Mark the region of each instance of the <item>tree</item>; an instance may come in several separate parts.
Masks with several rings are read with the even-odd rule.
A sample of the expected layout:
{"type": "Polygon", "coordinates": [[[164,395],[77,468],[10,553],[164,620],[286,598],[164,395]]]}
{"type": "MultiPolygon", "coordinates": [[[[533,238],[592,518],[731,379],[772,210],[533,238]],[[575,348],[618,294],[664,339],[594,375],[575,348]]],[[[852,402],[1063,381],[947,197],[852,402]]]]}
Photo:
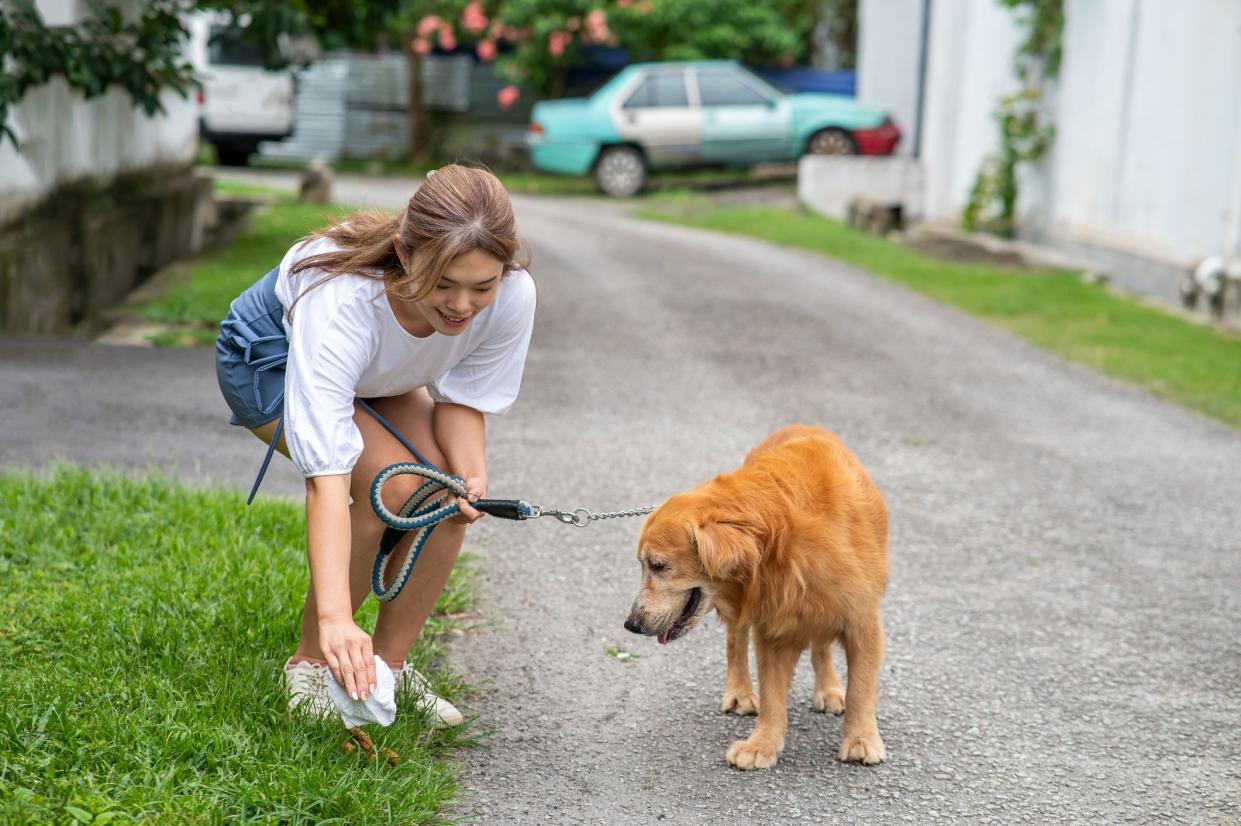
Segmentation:
{"type": "Polygon", "coordinates": [[[410,130],[415,151],[425,147],[420,78],[421,57],[438,48],[446,52],[469,45],[483,61],[498,61],[498,71],[513,82],[500,93],[499,105],[509,107],[518,99],[517,83],[528,83],[540,96],[562,96],[568,71],[591,45],[622,46],[634,60],[729,58],[760,65],[789,65],[807,55],[822,6],[821,0],[398,0],[384,3],[349,0],[147,0],[140,19],[127,23],[115,5],[101,5],[102,14],[75,27],[46,27],[28,0],[10,0],[13,10],[0,12],[0,57],[7,55],[16,71],[0,73],[0,138],[13,136],[6,126],[8,107],[22,98],[26,89],[58,73],[91,98],[113,84],[123,85],[147,112],[161,111],[158,98],[161,88],[173,88],[185,95],[194,84],[191,67],[179,61],[179,45],[186,37],[184,17],[192,8],[224,10],[263,50],[270,68],[281,66],[288,60],[281,46],[288,35],[312,35],[325,49],[399,47],[408,57],[410,130]]]}

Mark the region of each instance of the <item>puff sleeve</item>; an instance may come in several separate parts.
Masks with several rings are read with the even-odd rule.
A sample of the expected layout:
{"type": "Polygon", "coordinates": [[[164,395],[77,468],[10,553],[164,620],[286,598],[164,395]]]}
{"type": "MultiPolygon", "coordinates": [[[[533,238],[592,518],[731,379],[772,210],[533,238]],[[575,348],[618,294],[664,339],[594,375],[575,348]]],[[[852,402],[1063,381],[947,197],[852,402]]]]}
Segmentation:
{"type": "Polygon", "coordinates": [[[312,290],[299,301],[288,323],[290,344],[285,379],[285,435],[292,461],[306,477],[350,473],[364,449],[361,434],[353,420],[355,392],[362,374],[374,356],[379,339],[365,306],[366,298],[362,291],[357,291],[336,306],[329,306],[326,293],[312,290]]]}

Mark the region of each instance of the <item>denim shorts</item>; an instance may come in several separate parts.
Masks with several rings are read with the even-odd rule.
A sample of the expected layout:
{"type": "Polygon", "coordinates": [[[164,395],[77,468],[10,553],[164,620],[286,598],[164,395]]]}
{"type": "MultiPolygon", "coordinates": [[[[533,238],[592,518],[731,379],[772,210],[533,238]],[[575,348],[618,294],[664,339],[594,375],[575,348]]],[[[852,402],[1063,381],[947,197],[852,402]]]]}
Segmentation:
{"type": "Polygon", "coordinates": [[[281,417],[283,408],[285,369],[289,344],[282,322],[284,310],[274,292],[279,271],[276,267],[232,302],[216,342],[216,366],[219,385],[232,414],[229,422],[252,429],[281,417]]]}

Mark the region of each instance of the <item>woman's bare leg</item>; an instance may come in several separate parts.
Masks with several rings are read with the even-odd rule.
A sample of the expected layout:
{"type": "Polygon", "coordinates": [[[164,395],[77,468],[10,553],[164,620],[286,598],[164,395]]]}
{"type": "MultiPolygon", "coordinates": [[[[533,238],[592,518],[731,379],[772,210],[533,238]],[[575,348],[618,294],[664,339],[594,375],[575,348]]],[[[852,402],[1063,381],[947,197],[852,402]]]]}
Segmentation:
{"type": "MultiPolygon", "coordinates": [[[[417,639],[448,578],[464,540],[466,526],[445,521],[436,527],[425,545],[408,583],[396,600],[381,605],[373,639],[374,652],[391,665],[400,666],[417,639]]],[[[374,514],[369,501],[370,484],[377,473],[392,463],[417,460],[372,416],[359,406],[355,412],[355,421],[363,436],[364,450],[351,475],[351,516],[352,550],[350,566],[350,591],[355,612],[370,592],[370,578],[376,550],[385,527],[374,514]]],[[[423,388],[398,397],[377,400],[372,406],[433,463],[442,468],[447,464],[434,440],[431,422],[434,403],[423,388]]],[[[313,588],[309,586],[302,618],[301,639],[292,661],[324,659],[318,640],[318,620],[313,588]]],[[[395,477],[385,488],[385,502],[394,512],[421,483],[413,476],[395,477]]],[[[411,533],[399,543],[386,568],[390,575],[399,568],[414,538],[411,533]]],[[[274,424],[267,433],[255,433],[269,440],[274,424]]]]}

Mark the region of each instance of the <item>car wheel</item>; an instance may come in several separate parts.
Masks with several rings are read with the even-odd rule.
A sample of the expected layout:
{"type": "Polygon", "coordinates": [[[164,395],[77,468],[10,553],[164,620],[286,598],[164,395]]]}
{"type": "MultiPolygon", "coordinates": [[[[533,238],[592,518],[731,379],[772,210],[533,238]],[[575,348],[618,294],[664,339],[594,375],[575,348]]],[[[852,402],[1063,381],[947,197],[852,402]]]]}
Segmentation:
{"type": "Polygon", "coordinates": [[[807,143],[806,154],[817,155],[857,155],[857,146],[852,137],[847,131],[837,128],[827,128],[814,133],[807,143]]]}
{"type": "Polygon", "coordinates": [[[610,197],[627,197],[637,194],[645,183],[646,173],[645,161],[641,152],[630,146],[618,146],[605,149],[595,165],[594,178],[599,190],[610,197]]]}

